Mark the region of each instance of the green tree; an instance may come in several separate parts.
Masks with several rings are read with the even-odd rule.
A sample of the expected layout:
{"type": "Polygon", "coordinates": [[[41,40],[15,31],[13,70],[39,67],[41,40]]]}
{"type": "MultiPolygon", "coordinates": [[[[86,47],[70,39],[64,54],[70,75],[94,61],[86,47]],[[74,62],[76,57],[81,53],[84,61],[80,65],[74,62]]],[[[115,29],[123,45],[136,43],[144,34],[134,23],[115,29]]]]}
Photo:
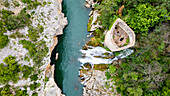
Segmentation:
{"type": "Polygon", "coordinates": [[[8,44],[9,40],[7,35],[3,35],[3,33],[0,33],[0,49],[4,48],[7,44],[8,44]]]}
{"type": "Polygon", "coordinates": [[[140,4],[135,8],[133,8],[128,11],[129,17],[125,20],[129,25],[132,29],[133,28],[136,33],[139,33],[143,35],[147,35],[149,30],[149,28],[153,27],[154,26],[165,19],[167,19],[168,15],[167,14],[167,10],[162,8],[157,7],[156,9],[153,5],[152,7],[151,4],[140,4]]]}
{"type": "Polygon", "coordinates": [[[131,96],[131,95],[136,96],[166,96],[170,93],[169,84],[169,77],[170,63],[170,59],[168,55],[168,50],[166,50],[168,47],[169,42],[167,40],[168,36],[166,35],[169,34],[169,24],[167,23],[161,23],[154,31],[146,36],[142,36],[138,34],[139,35],[137,39],[137,45],[134,49],[136,50],[135,53],[130,56],[130,58],[125,58],[127,59],[122,60],[122,63],[111,65],[110,64],[109,69],[106,73],[106,75],[107,79],[111,79],[115,81],[115,85],[117,86],[117,92],[122,94],[124,96],[124,95],[131,96]]]}
{"type": "Polygon", "coordinates": [[[15,84],[19,79],[19,73],[21,69],[21,66],[15,61],[15,57],[14,57],[10,55],[7,57],[3,59],[5,60],[2,60],[6,63],[5,66],[2,62],[0,65],[0,79],[1,77],[0,82],[4,84],[8,83],[11,79],[15,84]]]}
{"type": "Polygon", "coordinates": [[[22,90],[20,89],[16,91],[15,90],[16,96],[29,96],[29,94],[27,94],[27,90],[22,90]]]}
{"type": "Polygon", "coordinates": [[[116,12],[118,10],[119,6],[116,4],[118,3],[116,3],[112,0],[103,0],[100,5],[97,5],[96,7],[97,11],[98,9],[101,15],[100,17],[99,17],[103,27],[107,29],[109,29],[109,26],[113,23],[111,22],[115,22],[113,21],[117,19],[116,12]]]}
{"type": "Polygon", "coordinates": [[[2,88],[0,88],[0,96],[14,96],[11,91],[10,89],[10,85],[6,84],[8,85],[6,85],[2,88]]]}

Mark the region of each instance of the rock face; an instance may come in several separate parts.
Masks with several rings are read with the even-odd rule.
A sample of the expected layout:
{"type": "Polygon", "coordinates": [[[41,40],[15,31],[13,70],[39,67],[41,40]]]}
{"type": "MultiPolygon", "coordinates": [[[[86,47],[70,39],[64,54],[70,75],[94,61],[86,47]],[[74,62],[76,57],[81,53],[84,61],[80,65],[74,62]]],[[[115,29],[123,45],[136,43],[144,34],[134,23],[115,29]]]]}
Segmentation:
{"type": "MultiPolygon", "coordinates": [[[[80,73],[79,77],[81,77],[81,83],[86,87],[83,87],[83,96],[119,96],[121,95],[117,94],[115,87],[113,83],[115,83],[108,80],[106,80],[105,71],[95,70],[90,70],[86,68],[84,71],[84,69],[79,71],[80,73]],[[108,85],[105,84],[106,82],[109,83],[108,85]],[[111,90],[114,89],[115,89],[115,90],[111,90]],[[107,89],[106,87],[107,86],[107,89]]],[[[92,31],[94,31],[98,28],[102,28],[101,24],[100,26],[100,21],[98,20],[98,16],[100,16],[99,12],[97,11],[99,10],[91,10],[90,14],[89,12],[89,17],[93,19],[90,20],[89,18],[88,28],[89,26],[88,31],[94,32],[92,31]]],[[[93,8],[94,6],[94,4],[96,4],[98,0],[86,0],[86,1],[88,4],[86,4],[86,7],[90,7],[89,6],[93,8]]],[[[104,33],[105,35],[107,31],[105,31],[104,33]]],[[[90,36],[89,34],[88,38],[90,36]]],[[[85,47],[84,49],[86,49],[85,47]]]]}
{"type": "MultiPolygon", "coordinates": [[[[47,55],[47,56],[44,57],[42,61],[44,65],[43,65],[39,68],[35,69],[38,70],[40,70],[40,73],[39,74],[37,70],[38,77],[38,79],[36,82],[41,84],[42,85],[38,88],[34,90],[30,90],[30,89],[31,88],[27,87],[27,93],[31,96],[32,96],[33,91],[34,92],[38,93],[38,96],[63,96],[63,94],[61,94],[61,90],[58,87],[54,80],[54,68],[56,67],[50,65],[50,59],[51,53],[55,46],[57,45],[58,41],[57,35],[59,35],[63,34],[63,30],[67,24],[67,19],[61,11],[62,9],[62,0],[36,0],[39,2],[48,2],[48,3],[42,6],[37,6],[37,8],[36,9],[28,10],[28,13],[34,12],[35,13],[30,16],[35,17],[31,19],[32,23],[31,26],[36,27],[37,27],[38,24],[42,25],[44,29],[43,34],[39,34],[40,36],[41,37],[37,38],[38,41],[43,40],[45,41],[47,47],[50,49],[47,55]],[[49,80],[50,81],[46,82],[42,80],[46,78],[44,77],[48,77],[49,80]]],[[[24,48],[23,49],[23,45],[18,43],[19,40],[23,40],[24,39],[29,41],[30,40],[27,36],[29,27],[27,26],[21,29],[11,31],[7,31],[7,32],[3,34],[8,35],[10,41],[6,47],[2,49],[0,49],[0,63],[4,63],[3,60],[6,57],[10,55],[15,56],[19,64],[22,64],[22,66],[27,65],[30,67],[31,67],[35,66],[33,61],[31,57],[30,60],[31,61],[24,61],[23,58],[27,56],[28,56],[28,50],[24,48]],[[18,31],[24,35],[27,37],[25,38],[10,38],[10,35],[17,31],[18,31]]],[[[28,86],[34,82],[35,81],[31,81],[29,78],[25,80],[26,79],[21,78],[17,83],[9,82],[10,85],[16,88],[23,90],[25,89],[22,86],[28,86]]],[[[0,4],[0,10],[2,10],[3,9],[12,11],[17,15],[27,4],[21,2],[21,0],[14,0],[18,2],[20,3],[19,7],[14,7],[9,6],[8,8],[1,5],[1,1],[0,4]]],[[[13,0],[8,0],[10,4],[13,0]]],[[[5,85],[0,85],[0,87],[3,87],[5,85]]],[[[1,0],[3,1],[5,0],[1,0]]]]}
{"type": "MultiPolygon", "coordinates": [[[[109,80],[106,80],[105,73],[105,71],[95,70],[93,70],[92,73],[92,75],[90,79],[84,84],[86,87],[83,87],[83,96],[115,96],[113,95],[117,92],[113,90],[112,91],[112,87],[116,87],[113,85],[114,86],[109,86],[108,90],[105,86],[105,82],[109,80]]],[[[112,83],[113,82],[109,81],[110,85],[112,85],[112,83]]]]}
{"type": "MultiPolygon", "coordinates": [[[[46,85],[46,87],[43,92],[42,95],[43,96],[66,96],[62,94],[60,88],[58,88],[58,87],[54,80],[54,65],[51,66],[50,63],[49,63],[46,68],[45,76],[49,78],[49,80],[46,84],[45,87],[46,85]]],[[[51,55],[54,48],[58,43],[58,40],[57,35],[61,35],[63,34],[63,30],[68,23],[67,20],[68,19],[64,17],[64,14],[60,11],[62,10],[61,3],[62,5],[62,0],[60,0],[56,1],[60,4],[59,7],[58,13],[59,15],[59,24],[60,26],[56,29],[56,33],[54,35],[53,40],[53,44],[50,49],[50,51],[51,55]]],[[[58,58],[58,53],[56,53],[56,61],[58,58]]]]}
{"type": "MultiPolygon", "coordinates": [[[[88,30],[89,31],[91,32],[96,30],[98,28],[102,28],[101,24],[100,26],[100,21],[98,20],[98,16],[100,16],[99,12],[97,11],[99,10],[92,10],[89,14],[90,18],[91,18],[93,19],[89,19],[88,26],[89,27],[88,30]]],[[[87,8],[90,7],[94,8],[94,4],[97,4],[97,1],[93,0],[86,0],[87,4],[86,5],[87,8]],[[95,2],[94,3],[94,1],[95,1],[95,2]]]]}
{"type": "Polygon", "coordinates": [[[42,96],[65,96],[62,94],[61,93],[60,87],[59,89],[54,80],[54,64],[53,66],[52,64],[51,69],[48,73],[47,76],[49,79],[49,80],[46,84],[46,86],[43,92],[42,96]]]}
{"type": "Polygon", "coordinates": [[[93,6],[91,5],[95,2],[92,0],[86,0],[87,4],[91,6],[93,6]]]}
{"type": "Polygon", "coordinates": [[[135,42],[135,36],[134,32],[125,22],[118,18],[113,25],[110,30],[106,33],[105,38],[104,45],[108,47],[111,51],[118,51],[126,49],[130,47],[134,46],[135,42]]]}

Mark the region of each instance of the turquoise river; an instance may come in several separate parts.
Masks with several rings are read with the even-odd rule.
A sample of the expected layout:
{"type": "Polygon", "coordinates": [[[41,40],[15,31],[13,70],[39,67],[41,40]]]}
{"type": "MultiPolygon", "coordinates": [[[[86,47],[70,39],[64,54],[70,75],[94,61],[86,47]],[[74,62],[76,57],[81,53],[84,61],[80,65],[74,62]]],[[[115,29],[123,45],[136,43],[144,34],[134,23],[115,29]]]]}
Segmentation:
{"type": "Polygon", "coordinates": [[[82,96],[83,90],[83,85],[81,85],[80,80],[79,76],[78,78],[79,72],[78,74],[79,68],[81,63],[78,60],[79,57],[81,57],[81,52],[78,50],[82,49],[83,45],[86,43],[87,39],[87,33],[88,35],[87,29],[87,25],[89,16],[88,15],[90,11],[90,9],[88,9],[84,6],[85,2],[85,0],[63,0],[63,8],[62,12],[64,13],[67,18],[68,22],[68,26],[64,29],[64,34],[61,36],[59,36],[59,42],[54,51],[53,52],[52,63],[56,64],[55,65],[55,81],[57,84],[62,90],[63,94],[64,94],[67,96],[82,96]],[[59,57],[57,61],[54,60],[54,57],[56,52],[60,53],[59,54],[59,57]]]}

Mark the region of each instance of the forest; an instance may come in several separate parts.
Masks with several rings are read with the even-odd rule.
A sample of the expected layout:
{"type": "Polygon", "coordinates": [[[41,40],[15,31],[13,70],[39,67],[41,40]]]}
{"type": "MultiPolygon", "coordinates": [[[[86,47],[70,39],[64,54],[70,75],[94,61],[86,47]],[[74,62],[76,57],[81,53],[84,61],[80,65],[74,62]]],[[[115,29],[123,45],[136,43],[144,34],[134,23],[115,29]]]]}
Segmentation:
{"type": "MultiPolygon", "coordinates": [[[[166,0],[98,0],[98,4],[95,4],[94,10],[98,10],[100,14],[98,19],[101,23],[102,27],[94,31],[91,41],[87,43],[89,45],[100,46],[109,50],[108,48],[104,47],[102,43],[100,43],[104,41],[104,33],[103,35],[104,30],[109,30],[111,26],[117,18],[120,18],[128,24],[134,31],[136,35],[136,43],[134,47],[130,48],[134,50],[135,52],[126,58],[122,60],[118,63],[114,63],[108,66],[107,72],[105,74],[108,80],[112,80],[116,86],[115,90],[123,96],[168,96],[170,93],[170,53],[170,44],[169,40],[170,36],[170,16],[169,18],[170,12],[170,1],[166,0]],[[118,13],[118,9],[122,6],[124,7],[121,13],[122,14],[118,13]]],[[[89,19],[88,29],[90,29],[90,24],[93,18],[89,19]]],[[[113,86],[106,82],[106,86],[113,86]]],[[[119,53],[118,51],[114,54],[119,53]]]]}

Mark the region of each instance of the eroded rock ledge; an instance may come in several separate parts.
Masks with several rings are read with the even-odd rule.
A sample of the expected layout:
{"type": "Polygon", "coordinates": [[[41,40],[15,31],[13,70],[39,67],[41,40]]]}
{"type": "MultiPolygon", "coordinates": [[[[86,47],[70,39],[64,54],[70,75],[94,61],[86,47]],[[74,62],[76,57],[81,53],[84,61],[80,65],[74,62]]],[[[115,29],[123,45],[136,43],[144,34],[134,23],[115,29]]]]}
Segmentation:
{"type": "MultiPolygon", "coordinates": [[[[112,94],[117,94],[116,90],[112,90],[112,87],[115,87],[113,83],[114,82],[112,82],[108,80],[106,80],[105,71],[97,70],[91,69],[93,70],[90,70],[86,72],[85,72],[87,76],[85,78],[89,77],[88,78],[90,79],[83,81],[85,82],[82,82],[85,87],[83,87],[83,96],[115,96],[112,94]],[[105,82],[111,83],[109,84],[114,86],[109,86],[109,88],[106,88],[105,83],[107,83],[105,82]]],[[[101,24],[100,26],[100,21],[98,20],[98,16],[100,16],[99,12],[97,11],[99,10],[91,10],[91,12],[89,14],[90,20],[89,18],[89,23],[88,23],[89,25],[87,30],[91,32],[91,33],[97,29],[98,28],[102,28],[101,24]]],[[[97,2],[99,0],[86,0],[87,4],[84,5],[88,8],[90,7],[94,8],[94,6],[97,2]]],[[[90,37],[91,34],[87,36],[88,37],[90,37]]],[[[80,71],[80,76],[82,75],[80,71]]],[[[115,95],[118,96],[120,95],[115,95]]]]}
{"type": "MultiPolygon", "coordinates": [[[[49,80],[46,84],[45,87],[46,85],[46,87],[43,92],[42,96],[63,96],[65,95],[61,93],[61,90],[57,85],[54,80],[54,65],[50,65],[50,62],[46,67],[45,76],[49,78],[49,80]]],[[[58,18],[59,16],[59,24],[60,26],[56,29],[56,33],[54,35],[53,39],[53,43],[50,49],[50,53],[52,54],[52,52],[55,47],[58,43],[58,39],[57,35],[61,35],[63,34],[63,30],[68,23],[67,20],[67,18],[63,16],[65,15],[61,12],[62,10],[61,3],[62,5],[62,0],[58,0],[56,1],[60,4],[59,7],[58,14],[59,14],[58,18]]],[[[58,58],[57,56],[56,58],[58,58]]]]}

